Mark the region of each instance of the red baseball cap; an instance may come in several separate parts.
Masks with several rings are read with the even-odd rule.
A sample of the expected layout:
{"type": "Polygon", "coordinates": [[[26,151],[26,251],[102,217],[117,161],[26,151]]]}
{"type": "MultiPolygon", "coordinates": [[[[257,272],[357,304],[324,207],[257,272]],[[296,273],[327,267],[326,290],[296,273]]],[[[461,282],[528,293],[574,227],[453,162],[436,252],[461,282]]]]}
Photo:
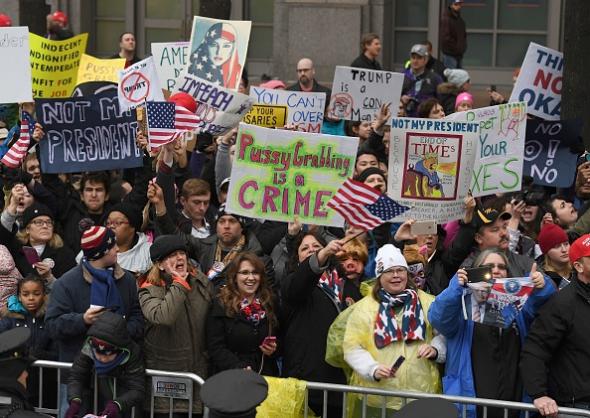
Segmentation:
{"type": "Polygon", "coordinates": [[[8,27],[12,26],[12,22],[11,18],[7,15],[2,13],[0,13],[0,27],[8,27]]]}
{"type": "Polygon", "coordinates": [[[58,22],[62,23],[62,25],[66,26],[68,22],[68,18],[66,14],[64,12],[57,10],[59,11],[55,11],[51,16],[52,20],[58,21],[58,22]]]}
{"type": "Polygon", "coordinates": [[[571,262],[573,263],[579,260],[580,258],[590,256],[590,234],[585,234],[572,243],[570,247],[569,256],[571,262]]]}
{"type": "Polygon", "coordinates": [[[167,100],[176,104],[183,107],[193,113],[196,113],[197,105],[195,100],[192,96],[185,92],[179,92],[172,95],[167,100]]]}

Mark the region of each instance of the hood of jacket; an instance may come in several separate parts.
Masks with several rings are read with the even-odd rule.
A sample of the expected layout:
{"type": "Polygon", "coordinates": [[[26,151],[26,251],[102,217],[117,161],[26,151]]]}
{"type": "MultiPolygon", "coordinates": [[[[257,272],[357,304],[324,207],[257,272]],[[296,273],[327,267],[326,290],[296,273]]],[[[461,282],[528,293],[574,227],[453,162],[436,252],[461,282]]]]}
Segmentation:
{"type": "Polygon", "coordinates": [[[446,94],[449,95],[458,95],[459,93],[459,89],[455,84],[447,82],[446,82],[439,84],[437,87],[437,93],[440,95],[446,94]]]}
{"type": "Polygon", "coordinates": [[[120,348],[128,348],[131,342],[131,339],[128,332],[126,320],[120,315],[107,310],[101,314],[97,320],[89,329],[87,333],[87,337],[96,337],[120,348]]]}
{"type": "MultiPolygon", "coordinates": [[[[26,316],[19,312],[10,311],[8,308],[8,303],[0,310],[0,318],[9,318],[20,319],[24,320],[26,316]]],[[[47,294],[44,298],[42,303],[40,307],[37,311],[32,317],[37,318],[44,318],[47,309],[48,301],[48,297],[47,294]]]]}

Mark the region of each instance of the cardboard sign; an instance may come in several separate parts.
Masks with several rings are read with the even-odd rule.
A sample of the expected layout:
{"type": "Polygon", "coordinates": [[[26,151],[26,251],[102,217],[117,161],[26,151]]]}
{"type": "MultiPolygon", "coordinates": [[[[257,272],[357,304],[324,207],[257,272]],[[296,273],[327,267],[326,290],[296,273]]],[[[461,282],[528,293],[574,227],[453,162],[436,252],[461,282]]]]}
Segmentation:
{"type": "Polygon", "coordinates": [[[186,70],[187,73],[217,85],[233,90],[238,89],[247,54],[248,45],[252,22],[248,21],[231,21],[214,19],[198,16],[194,16],[190,42],[190,51],[189,64],[186,70]]]}
{"type": "Polygon", "coordinates": [[[172,42],[170,43],[152,43],[151,46],[152,55],[155,62],[161,88],[170,91],[174,91],[176,87],[176,81],[180,78],[181,74],[187,65],[188,61],[189,42],[172,42]]]}
{"type": "Polygon", "coordinates": [[[81,57],[86,48],[88,34],[84,33],[66,40],[58,41],[50,40],[30,33],[30,60],[33,89],[33,97],[38,98],[50,98],[69,97],[77,83],[78,69],[81,57]]]}
{"type": "Polygon", "coordinates": [[[287,118],[287,107],[285,106],[262,105],[254,104],[251,109],[244,117],[243,122],[249,124],[270,128],[282,127],[285,126],[287,118]]]}
{"type": "Polygon", "coordinates": [[[86,54],[82,54],[78,71],[77,80],[77,84],[96,81],[106,81],[116,83],[119,81],[119,72],[124,69],[126,60],[124,58],[104,59],[99,59],[86,54]]]}
{"type": "Polygon", "coordinates": [[[531,42],[526,53],[521,69],[510,98],[509,102],[524,101],[528,104],[528,113],[549,120],[560,120],[562,81],[564,57],[561,52],[531,42]]]}
{"type": "Polygon", "coordinates": [[[149,57],[119,72],[118,100],[122,112],[130,109],[134,109],[145,101],[164,101],[154,62],[153,57],[149,57]]]}
{"type": "Polygon", "coordinates": [[[95,171],[139,167],[143,164],[141,151],[136,147],[135,140],[137,125],[134,112],[120,113],[116,94],[112,92],[106,94],[77,98],[36,100],[36,109],[37,121],[44,126],[45,136],[40,142],[40,161],[43,173],[61,173],[95,171]]]}
{"type": "Polygon", "coordinates": [[[412,208],[393,220],[413,219],[421,221],[436,220],[439,224],[462,218],[464,209],[463,200],[469,190],[476,150],[478,124],[473,123],[426,119],[406,118],[393,118],[392,123],[389,162],[388,195],[400,204],[411,207],[412,208]]]}
{"type": "Polygon", "coordinates": [[[2,80],[2,86],[0,89],[0,103],[32,102],[32,91],[31,68],[29,61],[30,54],[29,41],[29,33],[27,27],[0,27],[0,64],[0,80],[2,80]]]}
{"type": "Polygon", "coordinates": [[[287,123],[295,125],[298,131],[320,133],[322,128],[326,98],[326,94],[322,92],[304,92],[280,90],[269,89],[251,86],[250,91],[250,96],[256,104],[273,105],[280,105],[287,106],[288,110],[287,115],[287,123]]]}
{"type": "Polygon", "coordinates": [[[474,122],[479,124],[478,139],[476,146],[476,159],[470,189],[475,197],[507,192],[519,191],[521,186],[527,118],[526,120],[527,108],[525,102],[517,102],[454,113],[448,116],[445,120],[465,122],[474,122]]]}
{"type": "Polygon", "coordinates": [[[535,184],[546,186],[565,188],[570,187],[575,179],[578,154],[571,151],[570,147],[580,144],[581,140],[582,121],[578,120],[572,120],[549,122],[532,120],[527,123],[527,132],[524,159],[524,173],[532,177],[535,184]]]}
{"type": "Polygon", "coordinates": [[[395,109],[399,102],[404,79],[404,75],[399,73],[341,66],[336,66],[333,87],[327,114],[332,118],[356,121],[372,121],[373,117],[383,104],[391,103],[395,109]]]}
{"type": "Polygon", "coordinates": [[[333,210],[328,208],[327,204],[343,183],[353,173],[358,145],[358,138],[334,136],[264,128],[241,123],[237,137],[235,158],[233,162],[227,200],[227,211],[233,213],[255,218],[289,222],[297,215],[301,223],[331,226],[343,226],[344,220],[333,210]]]}
{"type": "Polygon", "coordinates": [[[179,83],[179,91],[185,92],[194,97],[197,103],[197,108],[195,113],[200,117],[201,121],[195,132],[200,133],[209,133],[215,136],[224,134],[233,128],[237,126],[244,116],[250,109],[253,102],[248,96],[216,85],[188,74],[185,74],[183,79],[179,83]]]}

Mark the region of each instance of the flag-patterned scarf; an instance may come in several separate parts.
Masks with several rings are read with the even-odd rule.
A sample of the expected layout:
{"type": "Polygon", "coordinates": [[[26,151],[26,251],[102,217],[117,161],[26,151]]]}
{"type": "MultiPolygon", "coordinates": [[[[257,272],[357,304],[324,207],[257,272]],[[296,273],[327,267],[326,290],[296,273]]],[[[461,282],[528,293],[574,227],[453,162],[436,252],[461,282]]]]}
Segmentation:
{"type": "Polygon", "coordinates": [[[424,312],[422,308],[417,294],[414,290],[408,289],[401,293],[396,295],[391,295],[383,289],[379,290],[380,305],[376,320],[374,332],[374,339],[376,346],[380,349],[385,347],[395,341],[412,341],[425,339],[426,331],[424,312]],[[403,306],[403,316],[401,328],[398,326],[394,309],[399,306],[403,306]]]}
{"type": "Polygon", "coordinates": [[[240,311],[248,321],[255,325],[257,325],[266,317],[266,313],[261,304],[259,299],[256,298],[250,303],[246,297],[240,304],[240,311]]]}
{"type": "Polygon", "coordinates": [[[334,267],[334,269],[324,271],[319,280],[318,284],[322,290],[328,294],[335,302],[339,304],[342,303],[343,296],[344,282],[344,278],[339,275],[338,271],[334,267]]]}
{"type": "Polygon", "coordinates": [[[10,168],[18,168],[25,157],[28,151],[30,143],[30,139],[34,130],[35,123],[30,114],[24,111],[23,110],[21,117],[20,131],[19,138],[13,146],[9,149],[0,162],[10,168]]]}

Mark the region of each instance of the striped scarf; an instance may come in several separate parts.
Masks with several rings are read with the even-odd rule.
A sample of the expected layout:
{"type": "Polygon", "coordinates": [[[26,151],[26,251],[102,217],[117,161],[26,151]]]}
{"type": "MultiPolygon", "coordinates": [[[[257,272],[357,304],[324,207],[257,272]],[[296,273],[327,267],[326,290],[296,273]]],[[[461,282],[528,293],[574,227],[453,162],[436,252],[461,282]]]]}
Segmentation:
{"type": "Polygon", "coordinates": [[[256,298],[250,303],[246,297],[240,304],[240,310],[246,319],[254,325],[258,325],[266,316],[266,313],[261,304],[259,299],[256,298]]]}
{"type": "Polygon", "coordinates": [[[397,295],[392,295],[380,288],[379,293],[380,303],[375,325],[374,334],[374,340],[376,347],[380,349],[385,347],[395,341],[409,341],[424,340],[426,335],[426,329],[424,313],[416,291],[408,289],[397,295]],[[395,310],[397,306],[403,306],[403,311],[401,328],[397,325],[395,310]]]}
{"type": "Polygon", "coordinates": [[[318,282],[319,287],[331,297],[338,304],[342,303],[344,286],[344,278],[339,275],[338,271],[334,268],[335,269],[324,271],[320,278],[318,282]]]}

